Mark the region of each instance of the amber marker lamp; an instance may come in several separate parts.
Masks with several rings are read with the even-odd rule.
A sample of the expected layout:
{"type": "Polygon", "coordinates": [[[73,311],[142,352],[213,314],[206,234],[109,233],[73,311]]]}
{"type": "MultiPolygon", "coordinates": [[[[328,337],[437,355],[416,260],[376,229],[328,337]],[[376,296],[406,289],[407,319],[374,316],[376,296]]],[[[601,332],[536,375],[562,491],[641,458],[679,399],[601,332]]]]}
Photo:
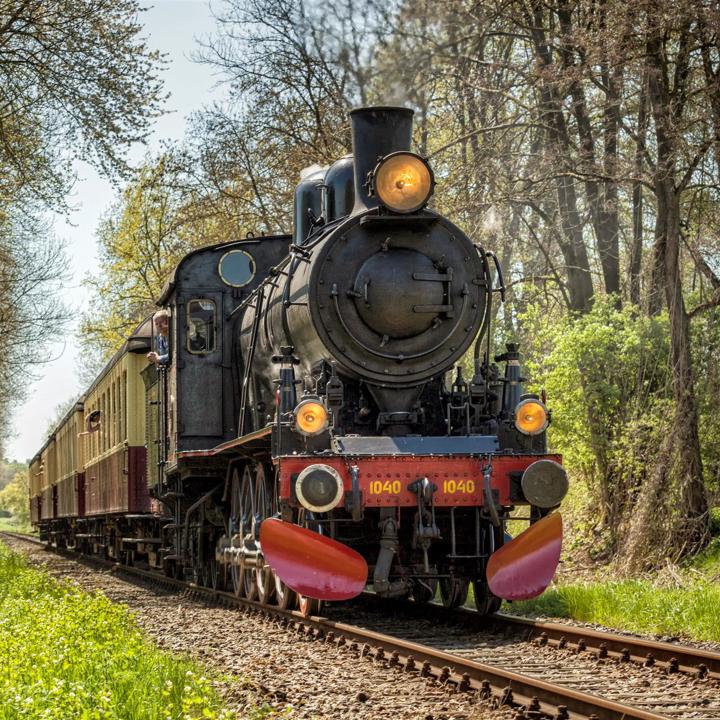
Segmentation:
{"type": "Polygon", "coordinates": [[[386,208],[394,212],[404,214],[413,213],[426,205],[433,193],[435,183],[433,174],[428,162],[418,155],[407,152],[397,152],[384,157],[375,168],[371,177],[371,188],[372,192],[386,208]]]}
{"type": "Polygon", "coordinates": [[[328,413],[325,407],[319,400],[311,399],[305,399],[300,402],[295,409],[294,413],[296,429],[301,433],[307,436],[312,436],[317,435],[325,430],[328,425],[328,413]]]}
{"type": "Polygon", "coordinates": [[[516,406],[515,413],[515,425],[518,430],[524,434],[531,436],[539,434],[547,428],[548,422],[548,413],[546,408],[540,400],[530,398],[522,401],[516,406]]]}

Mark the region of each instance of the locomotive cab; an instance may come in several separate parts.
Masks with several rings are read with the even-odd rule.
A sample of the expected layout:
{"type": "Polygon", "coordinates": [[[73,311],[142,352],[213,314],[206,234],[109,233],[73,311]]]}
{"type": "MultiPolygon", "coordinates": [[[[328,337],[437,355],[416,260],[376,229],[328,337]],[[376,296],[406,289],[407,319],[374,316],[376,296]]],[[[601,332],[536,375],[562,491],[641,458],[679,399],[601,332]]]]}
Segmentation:
{"type": "Polygon", "coordinates": [[[248,299],[268,274],[270,268],[286,254],[290,236],[283,235],[248,239],[199,249],[184,257],[175,269],[158,302],[171,313],[170,350],[167,364],[147,368],[148,382],[157,380],[163,384],[162,400],[166,407],[167,449],[163,466],[166,477],[178,470],[189,474],[194,456],[200,458],[217,445],[237,437],[242,430],[240,419],[241,381],[236,366],[237,322],[248,299]]]}

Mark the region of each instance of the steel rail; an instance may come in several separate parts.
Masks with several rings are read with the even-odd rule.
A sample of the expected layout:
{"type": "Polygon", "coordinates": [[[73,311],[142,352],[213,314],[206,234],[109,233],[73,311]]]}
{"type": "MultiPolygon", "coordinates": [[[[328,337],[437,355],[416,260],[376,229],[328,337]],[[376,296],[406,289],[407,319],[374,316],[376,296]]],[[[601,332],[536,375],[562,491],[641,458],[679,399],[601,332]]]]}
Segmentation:
{"type": "Polygon", "coordinates": [[[600,720],[666,720],[666,716],[608,700],[501,668],[471,660],[436,649],[319,616],[305,616],[298,611],[285,610],[236,596],[230,592],[214,590],[176,579],[160,576],[155,572],[104,561],[111,565],[116,573],[125,573],[188,591],[201,598],[243,608],[246,613],[259,614],[267,619],[275,618],[299,632],[341,646],[350,642],[355,644],[360,657],[369,655],[379,661],[387,660],[390,665],[412,672],[421,663],[420,673],[441,683],[453,685],[460,691],[477,691],[482,698],[496,705],[514,706],[530,713],[539,713],[557,720],[578,720],[595,717],[600,720]]]}
{"type": "MultiPolygon", "coordinates": [[[[210,602],[238,607],[247,614],[258,614],[268,619],[276,619],[283,625],[307,636],[340,646],[350,643],[349,650],[406,671],[418,671],[422,675],[465,692],[477,692],[481,698],[496,706],[511,706],[519,709],[519,717],[535,718],[541,716],[564,720],[666,720],[666,716],[612,701],[491,665],[471,660],[433,648],[318,616],[307,617],[296,611],[284,610],[236,596],[232,593],[212,589],[160,575],[156,572],[119,564],[112,561],[61,550],[72,558],[111,568],[112,572],[126,574],[185,591],[210,602]]],[[[35,538],[13,535],[20,539],[42,544],[51,549],[56,550],[35,538]]]]}
{"type": "Polygon", "coordinates": [[[498,613],[491,619],[515,630],[542,645],[546,644],[556,647],[580,651],[591,651],[601,658],[609,657],[622,662],[632,662],[650,667],[656,665],[670,672],[681,672],[692,675],[720,680],[720,654],[705,650],[667,642],[663,642],[579,626],[560,623],[555,623],[498,613]]]}

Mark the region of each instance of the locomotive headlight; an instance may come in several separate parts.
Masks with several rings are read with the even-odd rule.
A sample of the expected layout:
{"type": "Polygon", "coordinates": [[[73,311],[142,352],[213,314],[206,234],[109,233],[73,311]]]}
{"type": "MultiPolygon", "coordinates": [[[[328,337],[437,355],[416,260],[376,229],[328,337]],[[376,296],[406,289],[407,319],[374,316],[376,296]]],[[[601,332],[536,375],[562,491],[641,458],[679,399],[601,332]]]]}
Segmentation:
{"type": "Polygon", "coordinates": [[[554,461],[547,459],[541,459],[531,464],[524,472],[521,479],[521,486],[526,500],[532,505],[543,508],[550,508],[558,506],[567,493],[569,486],[567,474],[562,466],[554,461]]]}
{"type": "Polygon", "coordinates": [[[313,436],[319,434],[327,428],[328,424],[328,412],[322,403],[317,400],[306,399],[299,403],[294,412],[296,429],[304,435],[313,436]]]}
{"type": "Polygon", "coordinates": [[[299,473],[295,482],[295,492],[298,500],[302,506],[313,512],[326,512],[337,506],[343,497],[344,487],[342,478],[337,471],[331,466],[323,464],[314,464],[306,467],[299,473]]]}
{"type": "Polygon", "coordinates": [[[379,162],[372,174],[371,186],[373,192],[384,206],[395,212],[402,213],[412,213],[423,207],[429,201],[434,189],[434,179],[432,171],[426,161],[416,154],[407,152],[397,152],[387,156],[379,162]]]}
{"type": "Polygon", "coordinates": [[[515,410],[515,425],[518,430],[523,433],[531,436],[536,435],[544,431],[548,424],[548,413],[546,408],[543,403],[538,400],[530,398],[522,401],[518,404],[515,410]]]}

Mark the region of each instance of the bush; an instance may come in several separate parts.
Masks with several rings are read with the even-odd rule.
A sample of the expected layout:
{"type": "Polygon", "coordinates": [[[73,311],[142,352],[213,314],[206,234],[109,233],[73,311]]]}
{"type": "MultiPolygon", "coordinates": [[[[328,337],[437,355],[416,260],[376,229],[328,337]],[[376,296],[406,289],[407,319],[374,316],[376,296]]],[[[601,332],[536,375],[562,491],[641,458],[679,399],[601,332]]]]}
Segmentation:
{"type": "Polygon", "coordinates": [[[720,443],[716,442],[720,434],[720,395],[718,391],[720,384],[720,364],[717,359],[720,355],[720,308],[715,308],[696,317],[691,326],[695,384],[699,413],[699,426],[705,481],[709,490],[720,498],[720,443]]]}
{"type": "Polygon", "coordinates": [[[550,445],[562,454],[573,480],[586,488],[587,517],[591,517],[607,542],[607,547],[595,536],[594,551],[616,551],[622,527],[648,474],[650,460],[659,454],[674,404],[668,398],[668,323],[666,317],[649,318],[630,305],[618,311],[610,298],[598,297],[589,314],[575,318],[549,316],[538,307],[531,306],[523,318],[527,374],[534,381],[535,389],[545,386],[553,418],[548,434],[550,445]]]}
{"type": "Polygon", "coordinates": [[[19,525],[27,525],[29,522],[29,500],[28,477],[26,471],[21,471],[16,473],[12,480],[0,491],[0,508],[7,512],[6,517],[11,515],[15,517],[19,525]]]}

